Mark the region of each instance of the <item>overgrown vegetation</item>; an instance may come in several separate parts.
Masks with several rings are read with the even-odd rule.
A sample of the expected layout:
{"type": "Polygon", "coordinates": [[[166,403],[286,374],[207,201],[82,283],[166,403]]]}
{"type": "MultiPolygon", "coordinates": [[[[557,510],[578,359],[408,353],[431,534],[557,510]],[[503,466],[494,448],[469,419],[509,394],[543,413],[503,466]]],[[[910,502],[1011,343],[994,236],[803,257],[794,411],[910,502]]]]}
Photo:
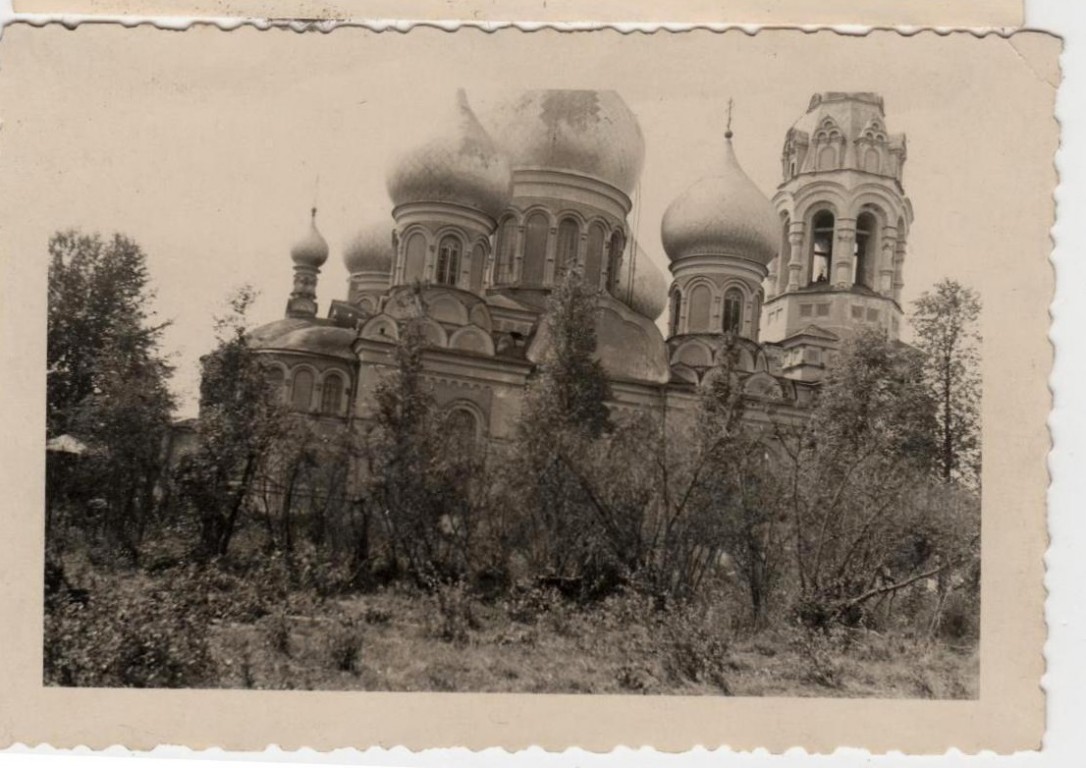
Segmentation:
{"type": "Polygon", "coordinates": [[[162,326],[145,313],[149,294],[143,253],[121,236],[107,242],[69,232],[51,243],[49,438],[69,435],[82,450],[50,453],[47,534],[45,680],[59,685],[299,687],[936,696],[974,696],[979,618],[979,463],[976,294],[945,282],[917,303],[918,347],[891,342],[876,330],[857,332],[828,371],[809,419],[748,412],[736,339],[725,339],[718,366],[699,387],[692,415],[618,409],[595,352],[596,298],[573,272],[552,292],[542,326],[549,352],[529,381],[514,441],[489,446],[437,405],[427,374],[422,319],[404,319],[365,420],[313,421],[292,416],[245,332],[252,291],[241,290],[217,325],[218,345],[202,362],[201,412],[190,449],[171,460],[169,369],[158,350],[162,326]]]}

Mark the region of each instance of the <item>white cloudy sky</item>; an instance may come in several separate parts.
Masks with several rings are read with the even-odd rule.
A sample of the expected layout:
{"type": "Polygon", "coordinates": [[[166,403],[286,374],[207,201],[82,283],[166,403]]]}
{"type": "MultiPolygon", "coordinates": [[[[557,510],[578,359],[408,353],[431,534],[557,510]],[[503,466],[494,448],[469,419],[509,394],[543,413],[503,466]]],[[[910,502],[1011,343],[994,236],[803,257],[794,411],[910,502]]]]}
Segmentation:
{"type": "Polygon", "coordinates": [[[281,316],[291,282],[290,244],[303,233],[316,195],[320,226],[334,252],[317,286],[322,306],[346,293],[340,246],[361,223],[389,214],[383,176],[388,157],[433,123],[462,85],[478,110],[521,87],[616,88],[640,120],[647,148],[635,221],[642,246],[664,266],[658,222],[669,201],[719,161],[726,100],[735,98],[736,151],[747,172],[768,195],[778,184],[784,131],[803,114],[812,93],[827,90],[872,90],[885,96],[890,131],[908,133],[909,157],[904,179],[916,214],[906,264],[907,302],[944,275],[981,287],[992,269],[1015,268],[1022,253],[1037,254],[1037,226],[1022,226],[1015,214],[1048,192],[1051,145],[1033,139],[1047,117],[1049,90],[1011,44],[995,38],[879,33],[858,37],[793,32],[642,34],[414,30],[407,34],[341,29],[330,34],[200,28],[183,33],[90,24],[77,30],[8,28],[0,52],[0,174],[18,202],[2,234],[7,252],[44,263],[49,234],[62,227],[130,235],[147,251],[160,315],[174,321],[165,341],[178,366],[175,384],[187,414],[193,412],[198,357],[212,345],[211,320],[235,285],[250,282],[262,292],[252,318],[259,323],[281,316]]]}

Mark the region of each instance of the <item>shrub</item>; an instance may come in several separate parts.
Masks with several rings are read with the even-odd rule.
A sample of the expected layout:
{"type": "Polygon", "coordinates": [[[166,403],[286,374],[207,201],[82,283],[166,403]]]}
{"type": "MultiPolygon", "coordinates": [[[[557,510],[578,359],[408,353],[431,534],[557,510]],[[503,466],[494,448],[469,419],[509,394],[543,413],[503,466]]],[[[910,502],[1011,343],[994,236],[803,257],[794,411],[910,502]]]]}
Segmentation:
{"type": "Polygon", "coordinates": [[[287,657],[291,656],[291,640],[290,623],[284,611],[278,610],[269,617],[264,626],[265,634],[268,645],[273,651],[287,657]]]}
{"type": "Polygon", "coordinates": [[[469,631],[479,629],[481,625],[475,614],[472,599],[463,583],[457,582],[452,584],[441,584],[436,587],[435,592],[438,610],[439,623],[434,633],[439,639],[464,646],[469,640],[469,631]]]}
{"type": "Polygon", "coordinates": [[[730,667],[729,643],[723,635],[720,623],[715,621],[712,613],[695,604],[684,604],[668,608],[661,618],[664,631],[664,664],[670,675],[678,682],[685,680],[708,683],[716,687],[726,694],[731,692],[727,679],[727,672],[730,667]]]}
{"type": "Polygon", "coordinates": [[[836,659],[837,646],[842,642],[843,631],[838,629],[824,631],[803,627],[796,636],[795,645],[800,656],[808,665],[804,675],[806,679],[824,687],[836,689],[843,685],[841,666],[836,659]]]}
{"type": "Polygon", "coordinates": [[[363,629],[351,618],[341,618],[333,627],[326,637],[326,656],[331,666],[337,670],[358,674],[360,670],[360,662],[363,643],[363,629]]]}
{"type": "Polygon", "coordinates": [[[47,606],[44,631],[44,682],[49,685],[102,687],[199,687],[215,680],[217,671],[209,645],[210,616],[205,597],[190,573],[173,574],[168,587],[156,584],[140,589],[116,582],[90,590],[87,601],[54,601],[47,606]]]}

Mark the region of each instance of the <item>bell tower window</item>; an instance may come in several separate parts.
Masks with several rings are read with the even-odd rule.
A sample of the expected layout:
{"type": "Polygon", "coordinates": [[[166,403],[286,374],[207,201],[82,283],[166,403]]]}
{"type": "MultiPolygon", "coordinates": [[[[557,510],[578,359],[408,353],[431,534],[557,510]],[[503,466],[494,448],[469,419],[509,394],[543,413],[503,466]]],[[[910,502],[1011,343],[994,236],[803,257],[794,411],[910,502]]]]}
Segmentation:
{"type": "Polygon", "coordinates": [[[854,284],[871,288],[873,281],[873,262],[878,250],[873,247],[875,240],[875,232],[877,224],[874,216],[868,212],[864,212],[857,218],[855,244],[855,265],[854,284]]]}
{"type": "Polygon", "coordinates": [[[440,241],[435,277],[437,283],[447,285],[456,285],[460,269],[461,250],[462,246],[458,238],[448,234],[440,241]]]}
{"type": "Polygon", "coordinates": [[[835,219],[833,214],[828,211],[819,211],[812,220],[812,233],[809,283],[829,283],[832,264],[835,219]]]}
{"type": "Polygon", "coordinates": [[[743,293],[737,288],[734,287],[727,290],[724,297],[723,312],[722,329],[724,333],[730,333],[739,334],[741,330],[741,325],[743,301],[743,293]]]}
{"type": "Polygon", "coordinates": [[[671,300],[671,335],[678,335],[679,331],[682,305],[682,294],[677,290],[672,293],[671,300]]]}

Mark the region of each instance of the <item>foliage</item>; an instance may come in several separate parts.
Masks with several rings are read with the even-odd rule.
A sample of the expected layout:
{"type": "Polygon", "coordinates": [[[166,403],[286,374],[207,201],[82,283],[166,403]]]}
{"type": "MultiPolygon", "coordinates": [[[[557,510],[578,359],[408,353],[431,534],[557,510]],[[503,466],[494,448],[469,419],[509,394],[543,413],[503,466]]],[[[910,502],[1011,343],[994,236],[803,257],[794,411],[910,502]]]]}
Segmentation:
{"type": "Polygon", "coordinates": [[[980,414],[981,382],[979,366],[981,337],[977,326],[981,309],[980,299],[975,291],[953,280],[944,279],[914,302],[914,310],[911,321],[916,331],[916,344],[925,357],[925,374],[938,404],[935,414],[939,439],[938,468],[942,479],[960,481],[968,487],[979,487],[981,454],[980,431],[980,414]]]}
{"type": "Polygon", "coordinates": [[[363,448],[367,466],[367,480],[363,508],[376,511],[394,563],[401,564],[420,585],[430,587],[446,579],[459,579],[481,563],[473,550],[479,526],[478,513],[485,485],[479,481],[486,458],[473,435],[465,435],[450,422],[450,414],[439,412],[422,373],[424,340],[420,326],[414,321],[406,322],[401,331],[401,341],[395,349],[395,366],[376,387],[374,423],[363,448]]]}
{"type": "Polygon", "coordinates": [[[245,330],[245,314],[256,296],[250,287],[239,290],[231,301],[231,313],[216,320],[218,347],[203,359],[200,395],[200,417],[197,430],[198,448],[180,465],[177,482],[181,498],[198,515],[200,527],[199,553],[204,559],[226,555],[263,461],[268,458],[277,440],[289,423],[283,407],[270,385],[267,364],[250,346],[245,330]]]}
{"type": "Polygon", "coordinates": [[[205,591],[190,571],[178,571],[167,581],[161,581],[144,590],[120,589],[93,589],[85,600],[72,600],[62,596],[47,602],[44,635],[44,680],[49,685],[107,687],[195,687],[215,681],[217,671],[209,643],[209,615],[205,591]]]}
{"type": "Polygon", "coordinates": [[[133,558],[156,509],[155,489],[163,468],[163,442],[168,433],[174,400],[166,385],[172,372],[159,348],[166,323],[155,323],[145,255],[136,243],[117,233],[109,241],[71,231],[54,235],[50,241],[47,373],[47,435],[73,434],[90,448],[79,458],[59,454],[50,457],[47,524],[49,541],[55,546],[63,546],[68,524],[90,533],[102,533],[133,558]],[[100,499],[101,515],[90,515],[91,499],[100,499]]]}
{"type": "Polygon", "coordinates": [[[792,527],[792,550],[799,591],[797,609],[808,626],[826,627],[835,622],[856,623],[863,620],[868,603],[939,573],[947,567],[946,554],[930,541],[909,541],[918,534],[917,522],[922,510],[909,502],[923,485],[935,458],[934,404],[924,381],[921,357],[905,347],[889,341],[880,331],[870,330],[860,332],[843,346],[838,364],[829,371],[811,420],[797,429],[779,428],[777,434],[784,458],[784,472],[790,490],[784,505],[792,527]]]}

